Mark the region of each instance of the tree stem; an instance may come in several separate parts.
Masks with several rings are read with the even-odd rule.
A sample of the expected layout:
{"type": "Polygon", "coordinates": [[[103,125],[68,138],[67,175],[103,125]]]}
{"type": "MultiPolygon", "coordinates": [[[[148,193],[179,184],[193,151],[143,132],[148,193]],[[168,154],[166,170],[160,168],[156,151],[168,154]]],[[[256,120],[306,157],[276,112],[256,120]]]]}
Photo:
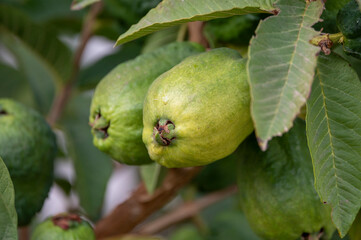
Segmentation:
{"type": "Polygon", "coordinates": [[[84,22],[81,34],[80,44],[75,53],[73,63],[73,68],[70,77],[64,87],[60,90],[59,94],[55,98],[52,107],[48,115],[47,120],[50,125],[54,126],[57,121],[60,117],[71,95],[72,90],[75,83],[77,79],[80,67],[81,59],[86,46],[93,33],[93,29],[94,25],[97,15],[101,12],[102,8],[102,1],[97,3],[93,4],[84,22]]]}

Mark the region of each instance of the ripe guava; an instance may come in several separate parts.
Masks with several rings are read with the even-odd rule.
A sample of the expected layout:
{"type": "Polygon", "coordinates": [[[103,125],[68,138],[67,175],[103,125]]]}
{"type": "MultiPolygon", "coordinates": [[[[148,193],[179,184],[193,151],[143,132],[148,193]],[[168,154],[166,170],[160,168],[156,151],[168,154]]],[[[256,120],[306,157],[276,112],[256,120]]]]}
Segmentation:
{"type": "Polygon", "coordinates": [[[18,217],[18,225],[21,226],[27,225],[35,214],[40,210],[53,182],[53,163],[56,153],[56,140],[54,134],[49,126],[40,114],[29,108],[21,104],[9,99],[0,99],[0,153],[8,169],[14,185],[15,193],[15,205],[18,217]]]}
{"type": "Polygon", "coordinates": [[[237,147],[253,130],[253,126],[250,114],[250,96],[246,70],[246,60],[241,58],[240,54],[234,50],[226,48],[219,48],[197,55],[189,57],[173,68],[160,76],[153,83],[149,89],[144,104],[143,121],[144,125],[143,134],[143,140],[152,159],[165,167],[173,168],[205,165],[230,155],[237,147]]]}
{"type": "Polygon", "coordinates": [[[204,51],[203,47],[195,43],[185,42],[176,42],[157,49],[151,52],[141,55],[133,60],[128,61],[119,65],[115,68],[98,84],[92,101],[90,117],[90,123],[94,137],[93,140],[95,146],[104,152],[108,154],[114,159],[130,165],[139,165],[151,162],[146,149],[142,141],[142,134],[143,102],[149,86],[157,77],[177,64],[187,57],[204,51]]]}

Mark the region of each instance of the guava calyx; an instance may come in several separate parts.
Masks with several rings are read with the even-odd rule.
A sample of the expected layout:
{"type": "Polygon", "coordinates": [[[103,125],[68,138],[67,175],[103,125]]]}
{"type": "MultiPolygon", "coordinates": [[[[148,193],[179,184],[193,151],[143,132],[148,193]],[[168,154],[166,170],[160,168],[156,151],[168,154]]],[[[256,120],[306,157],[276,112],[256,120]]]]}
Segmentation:
{"type": "Polygon", "coordinates": [[[160,119],[154,128],[153,133],[153,137],[155,141],[159,144],[163,146],[167,146],[171,144],[174,139],[176,139],[175,128],[175,124],[171,121],[167,119],[160,119]]]}
{"type": "Polygon", "coordinates": [[[83,220],[81,219],[79,215],[75,214],[58,214],[60,215],[53,216],[51,219],[54,225],[59,227],[63,229],[64,230],[68,230],[68,229],[77,227],[83,220]]]}
{"type": "Polygon", "coordinates": [[[322,238],[324,234],[324,228],[321,228],[319,232],[311,234],[310,233],[306,233],[306,232],[301,235],[301,239],[304,240],[317,240],[322,239],[322,238]]]}
{"type": "Polygon", "coordinates": [[[102,116],[100,112],[95,116],[95,117],[94,121],[91,123],[89,123],[93,130],[96,137],[101,139],[105,139],[110,136],[109,135],[108,132],[108,128],[110,127],[110,123],[107,119],[102,116]]]}

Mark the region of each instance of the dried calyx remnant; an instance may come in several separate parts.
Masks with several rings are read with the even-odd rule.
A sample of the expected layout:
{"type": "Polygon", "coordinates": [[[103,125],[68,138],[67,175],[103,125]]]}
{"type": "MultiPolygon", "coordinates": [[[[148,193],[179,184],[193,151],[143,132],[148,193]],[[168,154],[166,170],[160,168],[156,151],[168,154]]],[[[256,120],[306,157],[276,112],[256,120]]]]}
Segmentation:
{"type": "Polygon", "coordinates": [[[302,240],[317,240],[321,239],[324,234],[324,228],[321,228],[319,232],[315,234],[305,233],[302,234],[301,237],[302,240]]]}
{"type": "Polygon", "coordinates": [[[64,230],[69,230],[67,229],[73,228],[79,225],[83,220],[76,214],[60,214],[53,217],[52,216],[52,221],[55,226],[58,226],[64,230]]]}
{"type": "Polygon", "coordinates": [[[89,123],[92,128],[94,132],[96,137],[103,139],[105,139],[109,136],[108,131],[108,129],[110,125],[109,121],[103,117],[100,112],[98,113],[97,113],[93,122],[91,123],[89,123]]]}
{"type": "Polygon", "coordinates": [[[170,145],[175,138],[176,140],[175,131],[175,126],[173,122],[167,119],[162,119],[158,120],[156,125],[154,128],[153,133],[153,137],[156,142],[161,145],[166,146],[170,145]]]}
{"type": "Polygon", "coordinates": [[[0,116],[3,115],[7,115],[8,114],[6,110],[2,108],[1,104],[0,106],[0,116]]]}

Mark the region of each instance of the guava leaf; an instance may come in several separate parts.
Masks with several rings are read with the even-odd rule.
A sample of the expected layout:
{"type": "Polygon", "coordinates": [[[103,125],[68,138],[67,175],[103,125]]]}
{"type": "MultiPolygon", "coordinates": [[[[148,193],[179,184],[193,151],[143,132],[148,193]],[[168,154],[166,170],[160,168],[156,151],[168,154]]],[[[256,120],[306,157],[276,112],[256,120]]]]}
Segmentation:
{"type": "Polygon", "coordinates": [[[332,219],[339,232],[341,237],[345,236],[356,216],[361,206],[361,123],[361,83],[356,73],[345,60],[334,53],[328,56],[320,55],[318,59],[315,78],[310,97],[307,102],[307,117],[306,115],[308,143],[313,161],[315,180],[315,187],[322,201],[333,206],[332,219]]]}
{"type": "Polygon", "coordinates": [[[0,5],[0,35],[6,34],[12,34],[25,44],[33,52],[48,65],[59,80],[66,79],[69,77],[72,69],[72,53],[57,37],[56,33],[54,32],[48,27],[32,22],[32,20],[20,11],[8,5],[0,5]]]}
{"type": "Polygon", "coordinates": [[[277,4],[280,10],[279,15],[271,17],[261,22],[256,31],[256,36],[251,39],[249,51],[249,60],[247,66],[251,91],[251,111],[260,147],[264,150],[267,148],[267,142],[274,136],[279,136],[288,131],[292,126],[293,120],[300,111],[300,109],[305,103],[310,90],[314,74],[314,69],[316,65],[316,53],[320,50],[308,42],[318,33],[310,27],[318,21],[323,9],[323,3],[319,0],[312,2],[296,0],[280,0],[277,4]]]}
{"type": "Polygon", "coordinates": [[[164,167],[156,163],[145,165],[140,166],[140,171],[142,179],[145,185],[148,192],[148,193],[152,194],[158,186],[160,186],[167,172],[167,168],[164,167]]]}
{"type": "Polygon", "coordinates": [[[18,239],[17,234],[17,216],[15,208],[15,203],[14,188],[8,171],[6,166],[0,156],[0,240],[14,240],[18,239]]]}
{"type": "Polygon", "coordinates": [[[357,0],[360,10],[361,12],[361,0],[357,0]]]}
{"type": "Polygon", "coordinates": [[[265,12],[270,12],[276,9],[273,4],[276,0],[230,0],[226,1],[212,0],[163,0],[157,7],[151,10],[137,23],[119,37],[116,43],[118,45],[141,37],[156,31],[169,27],[183,23],[195,21],[205,21],[217,18],[221,18],[250,13],[265,12]]]}
{"type": "Polygon", "coordinates": [[[79,10],[83,8],[96,2],[98,2],[101,0],[73,0],[72,4],[71,5],[71,10],[79,10]]]}
{"type": "MultiPolygon", "coordinates": [[[[28,46],[8,32],[2,32],[0,29],[0,39],[8,48],[12,53],[16,59],[20,71],[29,84],[32,92],[33,98],[35,101],[36,107],[41,113],[46,114],[50,108],[55,94],[55,79],[56,77],[46,63],[33,51],[28,46]]],[[[20,88],[22,86],[17,86],[20,88]]],[[[21,85],[24,87],[25,85],[21,85]]]]}
{"type": "Polygon", "coordinates": [[[64,117],[61,122],[65,130],[70,154],[73,160],[76,176],[75,188],[80,198],[80,204],[92,220],[97,220],[99,217],[101,212],[106,186],[112,172],[112,164],[111,159],[101,152],[93,145],[92,140],[93,139],[88,122],[89,112],[91,99],[92,95],[86,92],[72,99],[67,108],[64,117]]]}

